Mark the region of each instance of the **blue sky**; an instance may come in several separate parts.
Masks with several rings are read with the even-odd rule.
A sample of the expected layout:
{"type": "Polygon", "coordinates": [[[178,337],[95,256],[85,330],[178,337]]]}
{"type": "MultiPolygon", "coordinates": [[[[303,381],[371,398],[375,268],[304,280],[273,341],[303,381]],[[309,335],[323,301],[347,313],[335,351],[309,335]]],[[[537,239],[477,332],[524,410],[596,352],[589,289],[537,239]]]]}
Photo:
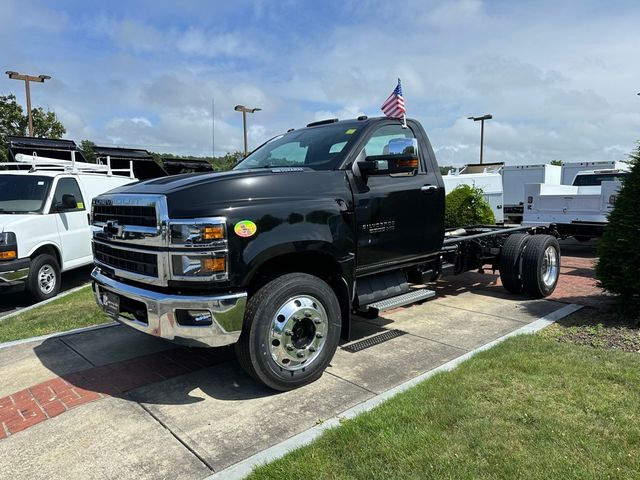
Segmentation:
{"type": "MultiPolygon", "coordinates": [[[[215,124],[215,154],[242,148],[241,116],[232,109],[237,103],[264,109],[249,117],[249,142],[253,146],[284,130],[327,117],[351,118],[360,114],[378,115],[380,106],[401,76],[409,116],[419,119],[426,128],[441,164],[460,165],[478,160],[479,127],[465,117],[492,112],[494,119],[486,124],[485,160],[513,164],[587,160],[624,159],[640,136],[640,62],[640,6],[637,2],[555,1],[521,2],[468,0],[391,2],[370,0],[346,1],[123,2],[27,1],[3,0],[0,6],[0,65],[5,70],[52,75],[52,81],[32,87],[32,103],[53,109],[66,126],[69,138],[183,154],[210,154],[212,147],[212,128],[215,124]]],[[[0,94],[14,93],[24,103],[23,86],[5,76],[0,81],[0,94]]]]}

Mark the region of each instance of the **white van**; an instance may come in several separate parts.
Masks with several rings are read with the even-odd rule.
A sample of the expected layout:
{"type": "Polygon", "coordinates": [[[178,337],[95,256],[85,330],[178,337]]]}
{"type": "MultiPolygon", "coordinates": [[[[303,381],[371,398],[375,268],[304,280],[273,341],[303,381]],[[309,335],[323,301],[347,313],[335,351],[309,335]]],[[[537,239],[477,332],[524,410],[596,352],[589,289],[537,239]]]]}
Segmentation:
{"type": "Polygon", "coordinates": [[[108,165],[94,165],[76,161],[72,152],[72,161],[18,154],[15,163],[4,163],[0,165],[25,167],[25,163],[30,165],[28,170],[0,170],[0,293],[26,288],[36,300],[40,301],[55,296],[60,290],[61,272],[93,263],[89,213],[93,197],[123,185],[136,181],[132,174],[132,168],[115,170],[108,165]],[[127,171],[129,176],[113,175],[127,171]]]}

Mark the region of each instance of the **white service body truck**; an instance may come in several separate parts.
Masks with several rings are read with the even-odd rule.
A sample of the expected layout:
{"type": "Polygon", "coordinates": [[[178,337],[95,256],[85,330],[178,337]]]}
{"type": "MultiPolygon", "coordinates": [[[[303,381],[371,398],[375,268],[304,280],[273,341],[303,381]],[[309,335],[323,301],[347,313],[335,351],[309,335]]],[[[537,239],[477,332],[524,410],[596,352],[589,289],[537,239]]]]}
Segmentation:
{"type": "Polygon", "coordinates": [[[137,181],[128,169],[129,176],[114,175],[113,172],[122,172],[124,169],[114,170],[109,167],[79,162],[20,155],[15,163],[4,163],[0,165],[24,167],[25,163],[32,163],[31,170],[0,170],[0,293],[25,289],[38,301],[53,297],[59,292],[62,272],[93,263],[89,214],[92,200],[96,196],[115,188],[137,181]]]}
{"type": "MultiPolygon", "coordinates": [[[[578,173],[589,171],[612,170],[628,170],[629,167],[627,163],[619,161],[597,161],[593,162],[572,162],[563,164],[562,169],[562,176],[561,185],[574,185],[574,181],[578,173]]],[[[535,184],[539,182],[531,182],[535,184]]]]}
{"type": "Polygon", "coordinates": [[[562,168],[560,165],[544,164],[537,165],[518,165],[504,166],[501,171],[503,187],[504,203],[503,209],[506,222],[520,224],[523,218],[525,194],[524,187],[527,184],[538,183],[552,185],[561,185],[562,168]]]}
{"type": "Polygon", "coordinates": [[[608,222],[608,216],[614,206],[617,194],[628,171],[624,170],[593,170],[579,172],[574,178],[573,185],[525,184],[525,207],[522,225],[529,226],[547,226],[554,225],[559,235],[563,237],[574,236],[577,240],[584,241],[601,236],[608,222]]]}

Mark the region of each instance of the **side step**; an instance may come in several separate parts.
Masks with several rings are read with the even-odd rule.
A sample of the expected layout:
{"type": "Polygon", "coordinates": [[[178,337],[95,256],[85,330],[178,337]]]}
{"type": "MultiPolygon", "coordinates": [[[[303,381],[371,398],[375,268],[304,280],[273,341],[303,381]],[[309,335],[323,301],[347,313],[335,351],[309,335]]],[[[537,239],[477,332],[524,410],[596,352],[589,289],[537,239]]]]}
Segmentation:
{"type": "Polygon", "coordinates": [[[360,314],[370,318],[375,318],[382,312],[413,303],[434,297],[437,292],[426,289],[416,289],[406,293],[393,297],[366,305],[362,310],[357,312],[360,314]]]}

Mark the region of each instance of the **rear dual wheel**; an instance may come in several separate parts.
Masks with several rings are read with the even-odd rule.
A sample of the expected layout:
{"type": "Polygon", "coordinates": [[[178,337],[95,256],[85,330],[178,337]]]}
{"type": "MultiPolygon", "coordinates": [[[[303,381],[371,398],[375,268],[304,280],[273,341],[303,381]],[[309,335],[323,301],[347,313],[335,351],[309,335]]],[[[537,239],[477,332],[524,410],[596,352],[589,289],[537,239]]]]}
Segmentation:
{"type": "Polygon", "coordinates": [[[556,239],[548,235],[513,234],[507,238],[503,246],[499,263],[500,275],[504,288],[513,293],[520,293],[525,292],[535,297],[545,297],[551,294],[556,288],[560,271],[560,248],[556,239]]]}
{"type": "Polygon", "coordinates": [[[280,276],[259,289],[248,301],[245,313],[244,327],[236,348],[237,357],[242,367],[255,379],[276,390],[284,391],[293,389],[314,381],[322,375],[334,354],[340,338],[341,312],[337,297],[329,285],[317,277],[302,273],[292,273],[280,276]]]}
{"type": "Polygon", "coordinates": [[[535,235],[529,241],[522,255],[522,278],[525,291],[531,295],[537,297],[545,297],[551,294],[556,288],[560,272],[560,248],[558,242],[554,237],[547,235],[535,235]]]}

